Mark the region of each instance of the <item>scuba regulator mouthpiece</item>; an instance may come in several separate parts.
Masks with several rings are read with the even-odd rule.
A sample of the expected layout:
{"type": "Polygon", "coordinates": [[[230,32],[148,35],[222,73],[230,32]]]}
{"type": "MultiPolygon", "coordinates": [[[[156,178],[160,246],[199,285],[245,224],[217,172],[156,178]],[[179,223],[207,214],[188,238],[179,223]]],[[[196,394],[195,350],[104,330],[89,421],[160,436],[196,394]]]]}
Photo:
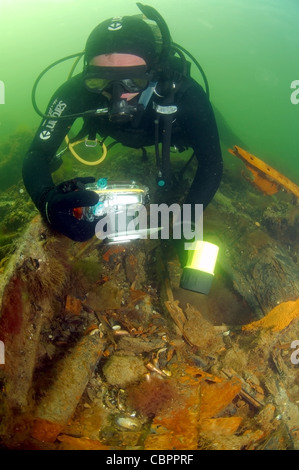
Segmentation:
{"type": "Polygon", "coordinates": [[[108,110],[109,120],[113,122],[126,122],[132,119],[138,110],[138,104],[134,101],[135,96],[139,95],[146,90],[150,83],[151,79],[151,74],[144,65],[130,66],[125,67],[123,66],[117,67],[89,65],[85,67],[83,81],[86,89],[93,93],[103,94],[108,99],[108,110]]]}
{"type": "Polygon", "coordinates": [[[116,123],[122,123],[129,122],[137,111],[137,107],[136,107],[129,105],[126,99],[120,99],[116,101],[113,101],[111,108],[108,112],[110,121],[116,123]]]}
{"type": "Polygon", "coordinates": [[[110,121],[116,123],[124,123],[129,122],[137,111],[137,106],[130,105],[127,99],[121,97],[125,91],[121,83],[122,82],[114,82],[112,85],[112,104],[108,112],[110,121]]]}

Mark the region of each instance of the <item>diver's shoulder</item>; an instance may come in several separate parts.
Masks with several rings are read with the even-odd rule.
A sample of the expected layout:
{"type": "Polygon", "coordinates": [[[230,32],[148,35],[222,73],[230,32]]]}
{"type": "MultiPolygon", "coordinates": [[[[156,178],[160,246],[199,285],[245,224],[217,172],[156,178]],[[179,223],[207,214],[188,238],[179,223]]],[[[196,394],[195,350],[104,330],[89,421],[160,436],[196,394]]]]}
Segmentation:
{"type": "Polygon", "coordinates": [[[206,95],[205,91],[201,84],[193,78],[190,76],[186,76],[179,85],[178,88],[180,97],[183,97],[190,94],[190,93],[199,97],[202,96],[206,95]]]}
{"type": "Polygon", "coordinates": [[[58,89],[58,90],[71,93],[74,93],[80,90],[82,90],[83,84],[82,77],[82,73],[80,73],[68,79],[64,82],[62,83],[58,89]]]}

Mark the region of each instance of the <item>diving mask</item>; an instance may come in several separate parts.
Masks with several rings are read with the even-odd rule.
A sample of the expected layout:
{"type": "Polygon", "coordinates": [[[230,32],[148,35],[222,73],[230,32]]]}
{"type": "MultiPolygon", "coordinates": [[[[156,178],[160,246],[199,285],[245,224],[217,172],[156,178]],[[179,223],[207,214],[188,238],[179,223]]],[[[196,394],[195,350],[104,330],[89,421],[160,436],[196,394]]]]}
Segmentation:
{"type": "Polygon", "coordinates": [[[90,91],[96,93],[102,93],[103,91],[113,87],[114,83],[117,83],[125,91],[131,93],[139,93],[146,89],[151,79],[146,66],[118,67],[87,66],[84,75],[84,83],[86,88],[90,91]]]}
{"type": "Polygon", "coordinates": [[[85,86],[88,90],[94,93],[106,93],[105,95],[110,101],[110,105],[108,109],[109,120],[116,123],[125,123],[133,119],[140,108],[139,104],[127,100],[123,95],[126,93],[131,93],[136,95],[142,92],[148,87],[151,77],[147,70],[147,66],[141,65],[142,66],[117,67],[87,66],[85,70],[83,78],[85,86]]]}

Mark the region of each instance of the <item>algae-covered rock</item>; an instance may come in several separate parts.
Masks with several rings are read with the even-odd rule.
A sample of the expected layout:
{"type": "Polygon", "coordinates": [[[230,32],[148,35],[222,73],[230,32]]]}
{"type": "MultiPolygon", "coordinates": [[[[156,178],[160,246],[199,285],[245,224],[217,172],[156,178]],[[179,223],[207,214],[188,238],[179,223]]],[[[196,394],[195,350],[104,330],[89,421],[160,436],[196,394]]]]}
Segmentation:
{"type": "Polygon", "coordinates": [[[89,293],[88,298],[88,305],[95,310],[116,309],[120,308],[121,306],[122,297],[123,293],[121,289],[112,281],[107,281],[104,285],[96,287],[93,291],[89,293]]]}
{"type": "Polygon", "coordinates": [[[142,359],[135,356],[121,356],[113,355],[107,362],[103,368],[103,372],[107,381],[112,385],[122,387],[126,386],[141,379],[141,377],[148,371],[145,367],[142,359]]]}
{"type": "Polygon", "coordinates": [[[25,154],[33,138],[33,132],[27,129],[18,129],[14,134],[12,134],[8,140],[0,144],[0,190],[3,191],[15,184],[22,179],[22,162],[25,154]]]}

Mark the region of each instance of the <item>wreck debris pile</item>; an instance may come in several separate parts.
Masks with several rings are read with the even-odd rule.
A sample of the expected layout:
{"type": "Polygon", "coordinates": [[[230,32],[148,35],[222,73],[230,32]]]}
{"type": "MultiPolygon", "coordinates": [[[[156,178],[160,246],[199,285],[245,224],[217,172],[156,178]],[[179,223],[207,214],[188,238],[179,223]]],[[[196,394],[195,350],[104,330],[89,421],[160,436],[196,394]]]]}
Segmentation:
{"type": "Polygon", "coordinates": [[[138,240],[129,244],[107,245],[96,238],[80,245],[50,231],[37,216],[28,228],[1,276],[0,339],[5,342],[5,365],[0,366],[1,414],[0,435],[3,448],[17,449],[88,450],[148,450],[245,449],[250,450],[299,449],[298,367],[292,344],[299,339],[298,209],[286,193],[260,197],[251,187],[243,194],[225,176],[221,188],[206,212],[205,236],[220,246],[220,255],[211,292],[208,297],[179,289],[179,281],[182,269],[171,243],[157,240],[138,240]]]}
{"type": "MultiPolygon", "coordinates": [[[[55,257],[56,275],[60,272],[57,265],[64,259],[64,277],[54,299],[46,296],[42,285],[39,296],[26,285],[26,274],[42,272],[51,265],[53,250],[60,237],[54,239],[38,219],[30,228],[27,240],[38,235],[41,253],[38,262],[20,255],[25,252],[29,255],[28,246],[21,247],[5,285],[2,309],[3,320],[10,301],[27,296],[30,308],[23,310],[22,320],[17,310],[12,323],[2,320],[2,335],[10,328],[19,328],[7,348],[8,355],[2,380],[5,407],[1,431],[4,444],[11,448],[99,449],[225,449],[298,448],[298,419],[296,368],[290,362],[290,344],[299,332],[298,315],[293,314],[291,323],[283,321],[286,311],[283,304],[274,318],[272,312],[261,320],[237,327],[213,324],[190,303],[183,308],[174,297],[176,276],[166,278],[160,287],[154,270],[160,270],[161,248],[157,242],[143,240],[131,245],[105,247],[98,241],[85,244],[78,259],[78,245],[64,239],[64,257],[55,257]],[[16,357],[19,362],[15,368],[16,357]]],[[[296,312],[297,302],[285,307],[296,312]]],[[[177,262],[169,258],[168,263],[177,262]]]]}

